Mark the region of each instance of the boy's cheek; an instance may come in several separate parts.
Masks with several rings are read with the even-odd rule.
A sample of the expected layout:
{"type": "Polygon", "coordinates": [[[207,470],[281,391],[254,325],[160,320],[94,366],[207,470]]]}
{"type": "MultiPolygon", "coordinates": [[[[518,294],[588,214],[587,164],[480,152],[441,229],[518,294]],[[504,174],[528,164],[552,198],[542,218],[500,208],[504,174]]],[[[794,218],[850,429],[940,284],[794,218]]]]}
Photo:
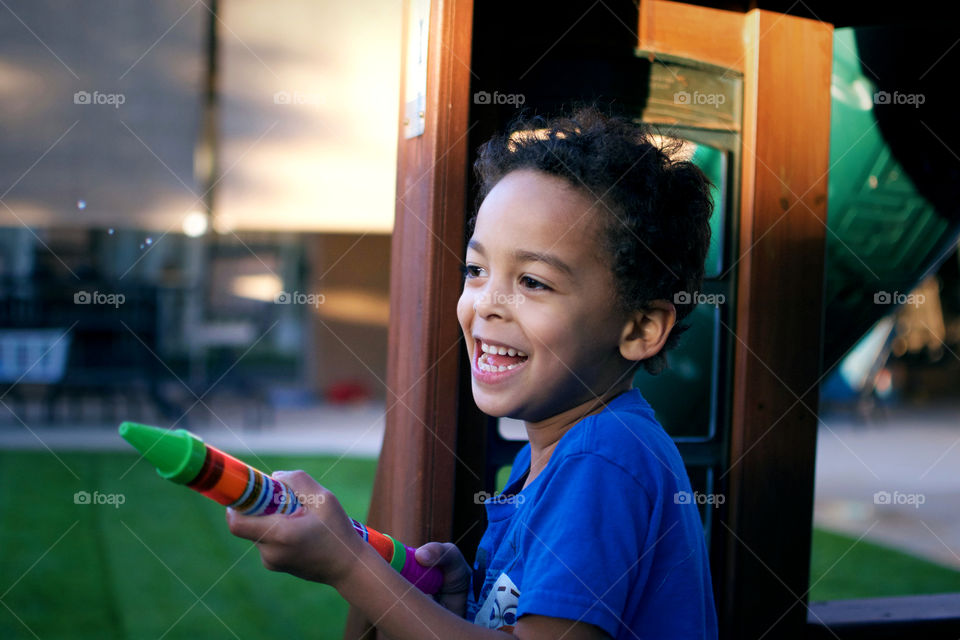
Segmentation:
{"type": "Polygon", "coordinates": [[[473,297],[464,292],[458,300],[457,309],[457,315],[460,326],[465,338],[469,339],[470,331],[470,326],[473,309],[473,297]]]}

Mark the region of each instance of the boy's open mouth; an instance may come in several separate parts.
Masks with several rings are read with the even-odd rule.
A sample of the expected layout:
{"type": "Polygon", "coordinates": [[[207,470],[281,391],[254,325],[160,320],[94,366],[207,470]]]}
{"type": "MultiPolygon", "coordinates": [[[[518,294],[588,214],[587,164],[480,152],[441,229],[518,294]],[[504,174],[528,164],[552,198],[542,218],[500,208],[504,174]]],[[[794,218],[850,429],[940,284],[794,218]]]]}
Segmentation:
{"type": "Polygon", "coordinates": [[[476,344],[479,352],[477,360],[477,366],[481,371],[490,372],[499,372],[511,370],[522,364],[528,359],[528,355],[523,351],[504,345],[496,345],[477,338],[476,344]]]}

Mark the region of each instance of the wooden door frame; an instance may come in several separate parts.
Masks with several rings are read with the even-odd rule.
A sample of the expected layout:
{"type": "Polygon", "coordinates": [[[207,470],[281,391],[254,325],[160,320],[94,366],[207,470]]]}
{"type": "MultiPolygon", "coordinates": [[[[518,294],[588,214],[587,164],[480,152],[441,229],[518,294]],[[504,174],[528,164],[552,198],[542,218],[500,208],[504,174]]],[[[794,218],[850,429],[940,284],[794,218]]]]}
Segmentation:
{"type": "MultiPolygon", "coordinates": [[[[386,425],[368,519],[370,525],[414,547],[431,540],[451,540],[452,532],[458,401],[457,384],[462,341],[455,311],[460,289],[462,252],[465,240],[470,72],[473,0],[433,0],[430,5],[424,133],[408,140],[405,136],[405,98],[400,95],[396,213],[391,248],[390,315],[387,370],[386,425]]],[[[344,638],[375,637],[368,622],[351,610],[344,638]]],[[[400,87],[404,87],[408,70],[407,45],[411,0],[405,0],[400,87]]]]}
{"type": "Polygon", "coordinates": [[[641,50],[705,62],[741,73],[744,83],[740,186],[739,245],[735,254],[736,308],[734,326],[724,328],[734,336],[730,446],[720,488],[727,496],[727,508],[713,532],[723,539],[721,561],[712,567],[723,637],[736,638],[805,638],[818,411],[818,384],[821,376],[822,306],[829,158],[830,86],[832,66],[832,24],[760,10],[738,13],[657,0],[642,0],[638,33],[641,50]]]}

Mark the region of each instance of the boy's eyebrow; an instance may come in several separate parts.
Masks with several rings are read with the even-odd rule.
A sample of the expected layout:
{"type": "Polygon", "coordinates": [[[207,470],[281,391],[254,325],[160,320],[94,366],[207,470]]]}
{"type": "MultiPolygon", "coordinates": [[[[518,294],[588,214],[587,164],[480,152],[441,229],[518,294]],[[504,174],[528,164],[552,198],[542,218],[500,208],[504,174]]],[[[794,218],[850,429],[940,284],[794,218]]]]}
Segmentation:
{"type": "Polygon", "coordinates": [[[551,266],[573,277],[573,269],[555,255],[548,253],[517,249],[514,253],[514,258],[521,262],[542,262],[551,266]]]}
{"type": "MultiPolygon", "coordinates": [[[[514,259],[520,262],[542,262],[551,266],[569,275],[573,276],[573,269],[559,258],[552,254],[544,252],[516,249],[513,254],[514,259]]],[[[468,244],[468,247],[480,253],[485,255],[485,251],[483,246],[479,241],[471,239],[468,244]]]]}

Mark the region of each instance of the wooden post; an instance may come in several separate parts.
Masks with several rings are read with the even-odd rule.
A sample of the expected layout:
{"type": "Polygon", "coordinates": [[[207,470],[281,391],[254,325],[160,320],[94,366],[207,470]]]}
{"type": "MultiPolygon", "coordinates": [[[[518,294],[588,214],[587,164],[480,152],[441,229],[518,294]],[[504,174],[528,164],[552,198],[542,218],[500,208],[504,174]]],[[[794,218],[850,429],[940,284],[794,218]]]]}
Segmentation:
{"type": "MultiPolygon", "coordinates": [[[[396,215],[392,240],[389,344],[386,404],[386,429],[367,522],[413,547],[432,540],[446,541],[451,539],[457,416],[457,382],[462,345],[455,307],[461,289],[459,268],[463,255],[467,203],[466,194],[470,62],[473,6],[471,0],[431,0],[430,7],[424,134],[406,139],[405,100],[401,95],[398,158],[396,215]]],[[[374,636],[367,621],[351,611],[344,639],[374,636]]],[[[404,2],[404,28],[401,88],[411,67],[406,55],[409,32],[411,1],[404,2]]]]}
{"type": "Polygon", "coordinates": [[[832,25],[761,10],[739,13],[659,0],[642,0],[639,10],[639,49],[704,62],[741,73],[744,82],[738,247],[732,259],[736,261],[736,318],[729,330],[734,336],[730,447],[727,464],[717,483],[727,494],[728,515],[717,523],[711,533],[720,540],[712,567],[723,638],[799,638],[805,634],[816,442],[821,350],[822,287],[826,225],[832,55],[832,25]]]}
{"type": "Polygon", "coordinates": [[[729,329],[736,332],[730,461],[727,469],[729,521],[721,524],[727,537],[720,606],[727,638],[800,638],[805,636],[816,443],[821,351],[822,304],[829,156],[830,96],[832,61],[832,25],[755,9],[746,15],[744,26],[744,117],[736,326],[729,329]]]}

